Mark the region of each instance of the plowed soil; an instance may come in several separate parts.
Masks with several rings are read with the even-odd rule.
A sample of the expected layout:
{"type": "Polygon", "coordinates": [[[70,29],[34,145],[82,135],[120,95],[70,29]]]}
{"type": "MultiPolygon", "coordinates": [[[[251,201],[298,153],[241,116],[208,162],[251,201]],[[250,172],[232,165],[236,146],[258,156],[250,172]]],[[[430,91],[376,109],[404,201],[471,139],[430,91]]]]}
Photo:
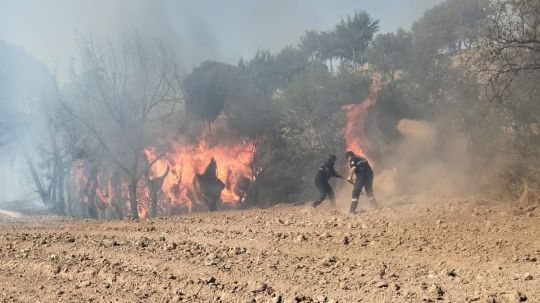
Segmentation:
{"type": "Polygon", "coordinates": [[[533,205],[520,205],[476,199],[451,199],[421,200],[405,197],[380,210],[368,210],[352,217],[323,204],[321,208],[280,205],[267,209],[194,214],[163,219],[132,221],[102,221],[23,216],[2,212],[0,227],[0,302],[427,302],[540,302],[540,208],[533,205]]]}

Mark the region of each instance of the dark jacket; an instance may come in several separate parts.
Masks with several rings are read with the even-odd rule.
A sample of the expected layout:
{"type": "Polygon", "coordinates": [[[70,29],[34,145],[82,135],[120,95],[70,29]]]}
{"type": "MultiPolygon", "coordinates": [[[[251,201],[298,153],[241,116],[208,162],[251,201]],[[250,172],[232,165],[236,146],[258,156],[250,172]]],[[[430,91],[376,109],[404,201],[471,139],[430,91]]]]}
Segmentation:
{"type": "Polygon", "coordinates": [[[335,171],[334,166],[334,162],[327,160],[319,166],[318,172],[316,177],[316,181],[319,182],[323,182],[327,183],[331,177],[342,177],[335,171]]]}
{"type": "Polygon", "coordinates": [[[357,176],[360,175],[372,175],[373,173],[372,169],[367,159],[363,157],[356,155],[350,159],[350,168],[355,167],[355,173],[357,176]]]}

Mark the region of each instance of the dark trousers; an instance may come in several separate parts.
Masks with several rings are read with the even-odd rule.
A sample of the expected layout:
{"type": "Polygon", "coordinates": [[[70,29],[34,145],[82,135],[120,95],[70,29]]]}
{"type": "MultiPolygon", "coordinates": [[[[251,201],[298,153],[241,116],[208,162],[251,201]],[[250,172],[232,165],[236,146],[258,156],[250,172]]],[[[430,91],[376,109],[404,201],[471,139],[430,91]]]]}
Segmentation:
{"type": "Polygon", "coordinates": [[[328,181],[320,180],[316,180],[315,183],[316,187],[319,189],[320,195],[318,200],[317,200],[313,203],[313,207],[316,207],[322,203],[327,196],[330,200],[332,205],[335,205],[335,195],[333,190],[328,181]]]}
{"type": "Polygon", "coordinates": [[[350,209],[350,213],[355,213],[357,208],[360,195],[363,189],[365,189],[366,194],[369,200],[373,207],[377,208],[378,206],[373,191],[373,173],[368,173],[366,174],[362,174],[356,175],[356,179],[354,184],[354,188],[352,194],[352,201],[350,209]]]}

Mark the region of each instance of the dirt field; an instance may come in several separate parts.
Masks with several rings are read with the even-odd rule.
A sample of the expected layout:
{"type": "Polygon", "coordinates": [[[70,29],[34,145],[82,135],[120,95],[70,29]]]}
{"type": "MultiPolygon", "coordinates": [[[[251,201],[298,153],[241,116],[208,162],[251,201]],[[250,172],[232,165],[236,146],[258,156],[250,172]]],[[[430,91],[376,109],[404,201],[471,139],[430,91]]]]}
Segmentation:
{"type": "Polygon", "coordinates": [[[472,199],[428,201],[418,202],[411,198],[404,198],[381,210],[371,210],[352,217],[330,209],[327,205],[315,210],[305,206],[277,206],[270,209],[196,214],[163,219],[134,221],[74,221],[38,217],[29,222],[30,218],[0,211],[0,225],[0,302],[370,302],[540,302],[540,209],[530,205],[518,206],[472,199]]]}

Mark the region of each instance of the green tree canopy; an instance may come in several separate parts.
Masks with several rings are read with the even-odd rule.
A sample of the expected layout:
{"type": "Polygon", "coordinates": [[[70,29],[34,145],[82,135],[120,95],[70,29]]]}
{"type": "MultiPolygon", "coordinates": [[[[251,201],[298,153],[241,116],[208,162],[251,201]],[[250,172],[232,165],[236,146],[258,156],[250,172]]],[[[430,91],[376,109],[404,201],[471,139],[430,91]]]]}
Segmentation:
{"type": "Polygon", "coordinates": [[[351,62],[355,65],[364,63],[365,59],[365,53],[376,32],[379,30],[379,20],[373,19],[368,13],[361,11],[363,12],[355,12],[351,19],[349,15],[346,21],[342,20],[336,27],[333,34],[337,37],[337,46],[339,49],[339,56],[342,58],[351,62]]]}
{"type": "Polygon", "coordinates": [[[412,29],[415,44],[420,48],[426,48],[430,53],[445,52],[455,52],[467,48],[471,48],[474,44],[482,35],[485,31],[486,21],[487,23],[489,0],[448,0],[435,6],[424,13],[423,17],[414,23],[412,29]]]}
{"type": "Polygon", "coordinates": [[[368,54],[368,61],[374,66],[377,71],[381,73],[384,79],[389,79],[394,81],[397,71],[406,67],[411,51],[412,37],[410,33],[400,28],[396,33],[379,34],[374,40],[368,54]]]}
{"type": "Polygon", "coordinates": [[[224,63],[209,61],[205,61],[183,80],[183,88],[186,100],[187,110],[196,117],[201,120],[205,120],[209,122],[213,122],[223,110],[231,89],[234,82],[234,78],[237,77],[237,71],[235,67],[224,63]]]}

